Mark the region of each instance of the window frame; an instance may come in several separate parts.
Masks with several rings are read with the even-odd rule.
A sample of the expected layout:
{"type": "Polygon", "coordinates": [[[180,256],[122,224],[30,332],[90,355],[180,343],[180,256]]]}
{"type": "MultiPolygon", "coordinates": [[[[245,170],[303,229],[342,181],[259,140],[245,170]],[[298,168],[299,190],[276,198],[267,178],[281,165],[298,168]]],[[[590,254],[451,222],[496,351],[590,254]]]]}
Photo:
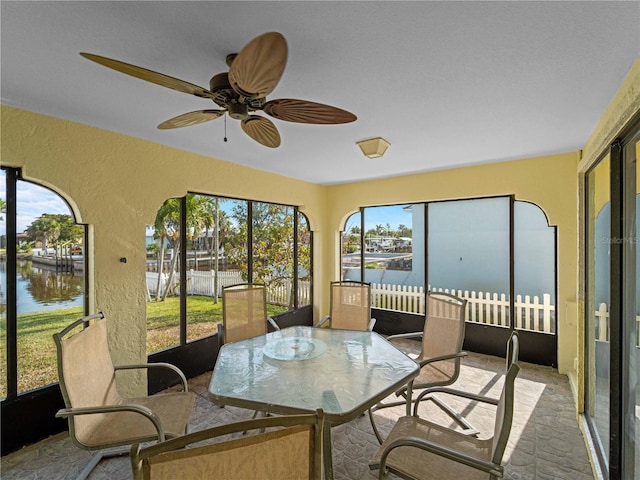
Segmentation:
{"type": "MultiPolygon", "coordinates": [[[[186,285],[186,275],[188,270],[187,259],[187,204],[186,200],[188,195],[197,195],[201,197],[208,197],[242,202],[246,202],[247,210],[247,236],[246,240],[247,278],[252,279],[254,275],[253,260],[253,204],[258,203],[268,205],[273,205],[292,209],[292,217],[293,227],[292,231],[293,251],[293,269],[292,273],[293,303],[293,308],[274,316],[276,320],[281,315],[293,314],[300,308],[299,301],[299,273],[298,264],[299,244],[298,239],[299,223],[303,217],[310,236],[309,240],[310,248],[310,266],[313,266],[313,234],[308,217],[300,211],[298,206],[286,204],[210,194],[189,191],[184,197],[172,197],[180,201],[180,258],[178,262],[180,285],[186,285]]],[[[211,338],[217,336],[216,331],[200,339],[188,340],[188,319],[187,288],[179,288],[179,342],[149,353],[149,357],[186,346],[203,339],[211,338]]],[[[311,286],[313,285],[313,268],[309,273],[311,286]]],[[[313,289],[311,288],[311,296],[309,306],[313,306],[313,289]]]]}

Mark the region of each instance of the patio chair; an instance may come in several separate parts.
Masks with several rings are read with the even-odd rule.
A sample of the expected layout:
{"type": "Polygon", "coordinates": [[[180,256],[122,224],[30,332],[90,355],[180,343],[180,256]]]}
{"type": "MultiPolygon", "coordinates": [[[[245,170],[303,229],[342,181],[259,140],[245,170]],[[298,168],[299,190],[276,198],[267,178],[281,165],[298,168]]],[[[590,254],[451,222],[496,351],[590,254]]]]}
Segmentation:
{"type": "MultiPolygon", "coordinates": [[[[378,410],[406,404],[406,415],[410,415],[415,392],[425,388],[449,385],[453,384],[459,376],[461,359],[468,354],[462,350],[465,332],[465,318],[467,301],[451,294],[439,292],[427,292],[426,299],[427,313],[423,331],[389,336],[386,340],[393,341],[403,339],[421,339],[421,350],[415,359],[421,367],[419,375],[405,387],[398,391],[395,395],[405,400],[394,402],[379,403],[369,410],[369,415],[373,430],[379,442],[383,441],[374,420],[373,413],[378,410]]],[[[477,434],[477,429],[440,399],[433,400],[465,429],[467,434],[477,434]]]]}
{"type": "Polygon", "coordinates": [[[267,333],[269,324],[276,330],[281,330],[274,319],[267,315],[266,304],[266,289],[264,285],[247,283],[243,283],[224,287],[222,291],[223,307],[223,321],[218,326],[218,338],[219,346],[228,343],[237,341],[267,333]]]}
{"type": "Polygon", "coordinates": [[[370,469],[379,469],[379,480],[386,478],[389,472],[406,479],[421,480],[455,480],[496,479],[503,478],[504,468],[501,464],[511,430],[513,415],[515,379],[520,369],[518,363],[518,335],[514,330],[508,342],[507,357],[507,367],[502,390],[499,400],[447,387],[434,387],[422,391],[416,400],[413,416],[403,416],[397,422],[375,456],[370,465],[370,469]],[[488,438],[477,438],[418,417],[418,406],[422,400],[428,399],[438,392],[496,406],[495,422],[492,436],[488,438]]]}
{"type": "MultiPolygon", "coordinates": [[[[218,344],[220,349],[224,344],[242,340],[267,333],[269,324],[274,330],[281,330],[274,319],[267,315],[266,304],[266,287],[260,284],[242,283],[224,287],[222,291],[223,307],[223,321],[218,326],[218,344]]],[[[252,418],[256,418],[260,411],[255,411],[252,418]]]]}
{"type": "Polygon", "coordinates": [[[70,438],[78,447],[88,450],[98,450],[91,461],[81,473],[79,479],[86,478],[103,457],[126,454],[129,449],[115,448],[146,441],[163,441],[186,433],[188,420],[196,398],[194,394],[189,392],[184,374],[175,366],[164,363],[158,363],[114,366],[109,351],[107,337],[107,322],[103,312],[78,319],[60,332],[52,335],[56,344],[59,381],[66,408],[59,410],[55,416],[68,418],[70,438]],[[164,368],[177,375],[182,383],[184,391],[134,398],[122,398],[116,388],[116,371],[128,369],[143,369],[164,368]],[[66,336],[80,326],[85,328],[70,336],[66,336]]]}
{"type": "Polygon", "coordinates": [[[322,437],[324,416],[321,409],[314,414],[288,415],[243,421],[207,429],[144,448],[137,445],[132,446],[130,455],[134,480],[174,479],[181,478],[195,479],[244,480],[320,480],[322,465],[322,437]],[[212,439],[250,430],[263,431],[275,427],[285,427],[249,436],[231,437],[217,443],[212,443],[212,439]],[[199,442],[208,442],[197,446],[192,445],[199,442]]]}
{"type": "Polygon", "coordinates": [[[372,331],[376,321],[371,315],[371,288],[369,283],[353,281],[337,281],[330,284],[330,314],[323,317],[316,327],[321,327],[328,323],[331,328],[351,330],[372,331]]]}

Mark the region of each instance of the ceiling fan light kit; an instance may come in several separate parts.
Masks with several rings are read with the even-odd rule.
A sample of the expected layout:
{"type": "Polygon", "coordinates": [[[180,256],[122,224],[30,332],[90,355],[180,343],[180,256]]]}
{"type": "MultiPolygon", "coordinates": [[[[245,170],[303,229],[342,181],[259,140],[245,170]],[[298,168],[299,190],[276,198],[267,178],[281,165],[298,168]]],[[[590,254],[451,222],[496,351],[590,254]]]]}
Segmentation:
{"type": "Polygon", "coordinates": [[[379,158],[383,156],[390,145],[388,141],[381,137],[375,137],[369,139],[363,140],[356,142],[363,154],[367,157],[371,159],[379,158]]]}
{"type": "Polygon", "coordinates": [[[266,96],[273,91],[283,74],[287,59],[287,44],[285,38],[278,32],[269,32],[252,39],[239,53],[227,55],[226,62],[230,71],[217,74],[211,78],[208,89],[147,69],[90,53],[79,53],[84,57],[109,68],[164,87],[211,100],[221,108],[195,111],[182,114],[165,121],[158,125],[158,129],[171,129],[194,125],[219,118],[226,113],[232,118],[240,121],[242,130],[252,139],[265,146],[275,148],[280,145],[281,139],[277,127],[270,119],[254,113],[260,111],[276,119],[290,122],[314,124],[337,124],[353,122],[358,118],[348,111],[335,107],[310,101],[294,99],[278,99],[267,101],[266,96]]]}

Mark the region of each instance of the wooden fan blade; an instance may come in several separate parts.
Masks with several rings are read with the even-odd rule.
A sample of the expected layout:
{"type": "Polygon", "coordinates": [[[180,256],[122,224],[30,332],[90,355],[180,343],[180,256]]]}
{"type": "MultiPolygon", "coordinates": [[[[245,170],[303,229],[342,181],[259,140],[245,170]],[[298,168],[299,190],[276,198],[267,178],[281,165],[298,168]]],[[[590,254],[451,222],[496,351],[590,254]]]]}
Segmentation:
{"type": "Polygon", "coordinates": [[[267,102],[262,109],[271,116],[278,119],[291,122],[317,124],[337,124],[353,122],[358,118],[355,115],[345,110],[335,107],[319,103],[309,101],[294,99],[278,99],[267,102]]]}
{"type": "Polygon", "coordinates": [[[255,115],[252,115],[241,121],[241,127],[246,134],[259,143],[270,148],[275,148],[280,145],[281,141],[279,133],[275,125],[267,118],[255,115]]]}
{"type": "Polygon", "coordinates": [[[278,32],[269,32],[257,37],[250,42],[240,51],[231,64],[228,76],[232,88],[241,95],[250,99],[266,97],[275,87],[283,74],[287,59],[287,46],[285,38],[278,32]]]}
{"type": "Polygon", "coordinates": [[[93,54],[81,52],[80,55],[90,60],[107,67],[143,80],[165,87],[204,98],[213,98],[213,93],[204,88],[179,79],[150,70],[113,59],[93,54]]]}
{"type": "Polygon", "coordinates": [[[170,129],[184,127],[194,125],[216,119],[225,114],[226,110],[201,110],[183,114],[172,118],[158,125],[157,129],[170,129]]]}

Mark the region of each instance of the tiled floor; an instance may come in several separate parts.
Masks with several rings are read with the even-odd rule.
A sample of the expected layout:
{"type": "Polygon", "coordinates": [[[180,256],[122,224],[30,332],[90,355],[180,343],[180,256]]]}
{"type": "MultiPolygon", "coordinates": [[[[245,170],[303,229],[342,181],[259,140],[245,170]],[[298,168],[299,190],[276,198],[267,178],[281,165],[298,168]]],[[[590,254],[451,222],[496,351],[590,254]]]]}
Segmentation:
{"type": "MultiPolygon", "coordinates": [[[[528,364],[521,364],[522,370],[516,381],[516,402],[513,428],[503,462],[506,466],[506,478],[517,480],[585,480],[593,477],[585,446],[576,418],[572,396],[567,378],[552,369],[528,364]]],[[[1,476],[2,480],[19,479],[42,479],[50,480],[74,478],[90,458],[90,453],[79,449],[72,444],[67,434],[62,433],[3,457],[1,461],[1,476]]],[[[367,416],[362,416],[348,424],[334,427],[332,433],[334,472],[337,480],[373,480],[378,474],[369,470],[368,463],[375,453],[378,445],[367,416]]],[[[464,361],[463,369],[456,387],[495,396],[501,387],[504,359],[471,353],[464,361]]],[[[209,373],[190,380],[190,387],[198,396],[190,424],[191,431],[250,417],[252,412],[230,407],[220,408],[211,404],[206,392],[210,377],[209,373]]],[[[102,461],[90,476],[92,480],[122,480],[132,478],[127,457],[116,457],[102,461]]],[[[475,404],[460,404],[456,405],[484,434],[492,422],[491,413],[475,404]]],[[[403,412],[401,407],[377,411],[376,418],[380,429],[385,433],[389,431],[395,417],[403,412]]],[[[448,423],[432,406],[420,415],[448,423]]]]}

